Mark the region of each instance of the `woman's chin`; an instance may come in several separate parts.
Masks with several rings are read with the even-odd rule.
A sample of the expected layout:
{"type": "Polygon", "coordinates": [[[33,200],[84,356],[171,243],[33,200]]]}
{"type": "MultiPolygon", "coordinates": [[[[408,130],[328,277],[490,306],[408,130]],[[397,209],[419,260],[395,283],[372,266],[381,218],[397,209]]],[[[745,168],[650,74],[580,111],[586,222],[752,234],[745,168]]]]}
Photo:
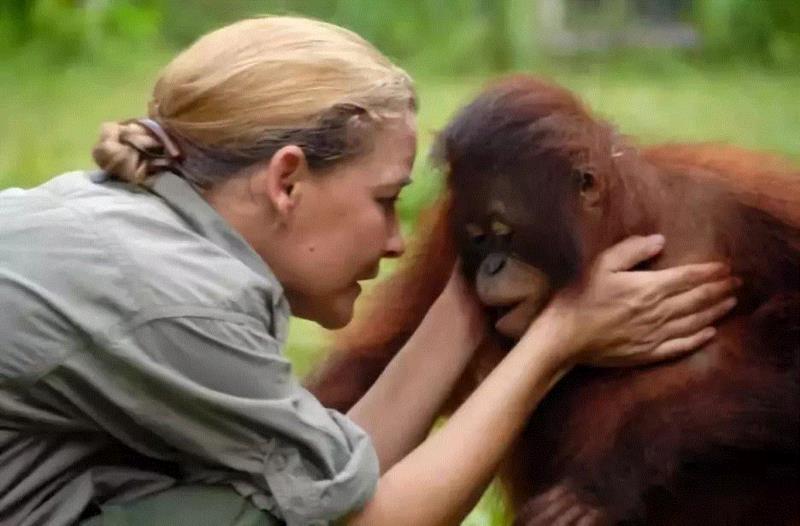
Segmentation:
{"type": "Polygon", "coordinates": [[[305,319],[313,321],[327,329],[340,329],[349,323],[353,317],[355,301],[361,293],[361,286],[356,282],[334,293],[313,296],[294,294],[287,294],[293,315],[305,319]]]}
{"type": "Polygon", "coordinates": [[[361,293],[361,286],[356,283],[342,293],[331,299],[330,303],[320,312],[316,321],[326,329],[338,329],[347,325],[353,319],[355,301],[361,293]]]}

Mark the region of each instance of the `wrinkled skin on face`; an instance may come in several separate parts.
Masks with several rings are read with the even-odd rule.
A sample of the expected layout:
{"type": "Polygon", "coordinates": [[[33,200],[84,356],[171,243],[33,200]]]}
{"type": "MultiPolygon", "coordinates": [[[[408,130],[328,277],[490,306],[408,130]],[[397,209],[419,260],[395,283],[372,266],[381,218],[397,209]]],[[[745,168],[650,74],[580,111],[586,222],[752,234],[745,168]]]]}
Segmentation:
{"type": "Polygon", "coordinates": [[[458,246],[466,276],[474,283],[477,294],[482,303],[492,310],[496,330],[505,336],[512,338],[519,338],[547,301],[552,287],[551,280],[545,272],[534,264],[534,252],[529,252],[526,260],[524,251],[524,236],[525,226],[514,220],[504,202],[498,199],[486,203],[474,199],[475,194],[466,193],[454,196],[458,213],[454,220],[454,229],[458,234],[458,246]]]}
{"type": "Polygon", "coordinates": [[[580,277],[589,248],[583,246],[579,233],[592,227],[593,219],[584,209],[588,190],[597,190],[596,177],[583,169],[570,158],[544,152],[531,152],[527,159],[520,159],[518,152],[510,151],[507,162],[497,156],[497,145],[487,144],[495,152],[491,163],[480,164],[480,152],[470,158],[471,163],[460,163],[458,158],[448,160],[453,205],[452,228],[466,277],[472,281],[481,301],[492,310],[496,318],[495,328],[506,337],[519,338],[555,290],[580,277]]]}
{"type": "Polygon", "coordinates": [[[535,184],[541,173],[519,173],[521,168],[507,167],[508,171],[496,173],[474,169],[460,171],[452,184],[453,209],[452,226],[465,274],[474,284],[478,297],[495,315],[495,327],[502,335],[516,339],[520,337],[556,290],[581,276],[590,247],[584,247],[576,233],[592,227],[592,216],[584,211],[588,191],[597,187],[596,176],[570,165],[569,160],[543,157],[538,160],[549,160],[554,169],[565,172],[557,196],[518,187],[519,182],[535,184]]]}
{"type": "MultiPolygon", "coordinates": [[[[493,309],[497,318],[496,329],[505,336],[518,338],[556,290],[577,282],[600,251],[636,231],[621,226],[626,216],[620,210],[637,210],[628,202],[627,189],[615,188],[613,183],[631,161],[620,154],[627,147],[610,124],[594,119],[586,108],[568,92],[547,83],[525,79],[519,82],[512,81],[486,92],[457,116],[440,137],[435,155],[448,175],[453,204],[451,226],[466,273],[484,304],[493,309]]],[[[646,232],[650,225],[637,225],[646,232]]],[[[636,167],[637,172],[648,169],[636,167]]]]}
{"type": "Polygon", "coordinates": [[[513,82],[497,90],[489,90],[461,112],[440,137],[435,155],[448,175],[452,199],[451,227],[468,278],[472,280],[482,301],[496,311],[498,332],[506,336],[518,338],[554,291],[578,280],[599,251],[621,239],[616,217],[620,202],[610,198],[609,184],[619,168],[619,160],[608,154],[617,146],[614,128],[601,121],[596,121],[577,99],[560,87],[527,81],[525,89],[516,89],[513,82]]]}

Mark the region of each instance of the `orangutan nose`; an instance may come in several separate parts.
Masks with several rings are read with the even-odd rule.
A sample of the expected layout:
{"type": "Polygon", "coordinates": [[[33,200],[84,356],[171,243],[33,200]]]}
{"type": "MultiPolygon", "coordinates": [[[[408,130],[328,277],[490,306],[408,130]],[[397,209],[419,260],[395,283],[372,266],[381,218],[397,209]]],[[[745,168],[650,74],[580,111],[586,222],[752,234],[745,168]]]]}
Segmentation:
{"type": "Polygon", "coordinates": [[[505,266],[507,258],[504,254],[494,253],[486,257],[481,264],[480,272],[489,276],[494,276],[500,272],[505,266]]]}

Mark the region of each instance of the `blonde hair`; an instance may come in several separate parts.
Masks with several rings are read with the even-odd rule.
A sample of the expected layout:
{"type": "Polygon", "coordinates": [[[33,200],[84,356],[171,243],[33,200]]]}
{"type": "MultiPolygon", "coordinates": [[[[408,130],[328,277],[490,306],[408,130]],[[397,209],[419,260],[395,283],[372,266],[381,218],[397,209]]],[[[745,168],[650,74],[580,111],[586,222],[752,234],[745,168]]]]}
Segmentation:
{"type": "Polygon", "coordinates": [[[293,144],[302,147],[311,168],[322,168],[355,155],[364,149],[368,133],[382,121],[416,109],[416,97],[412,81],[407,73],[393,64],[374,47],[353,32],[331,24],[306,18],[273,16],[244,20],[206,34],[165,67],[155,85],[148,113],[180,150],[180,155],[172,154],[161,136],[137,120],[105,124],[92,154],[98,166],[118,178],[139,183],[157,171],[168,168],[201,185],[210,185],[270,157],[282,146],[293,144]]]}

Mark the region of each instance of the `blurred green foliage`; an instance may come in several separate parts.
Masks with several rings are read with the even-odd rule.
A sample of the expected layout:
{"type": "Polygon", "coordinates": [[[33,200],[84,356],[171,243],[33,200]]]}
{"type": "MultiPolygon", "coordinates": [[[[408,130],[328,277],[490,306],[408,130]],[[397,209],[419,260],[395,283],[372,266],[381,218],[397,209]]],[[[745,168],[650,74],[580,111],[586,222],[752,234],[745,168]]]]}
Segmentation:
{"type": "Polygon", "coordinates": [[[167,0],[3,0],[0,4],[0,54],[17,51],[24,47],[38,47],[55,62],[72,61],[112,54],[127,46],[150,45],[157,41],[166,46],[183,46],[213,27],[243,17],[264,14],[301,14],[327,20],[354,29],[395,59],[413,60],[439,68],[445,58],[449,72],[462,72],[483,69],[504,69],[512,65],[512,45],[509,30],[511,4],[524,2],[481,0],[464,0],[396,2],[385,0],[290,0],[199,0],[189,1],[167,0]]]}
{"type": "Polygon", "coordinates": [[[723,61],[733,56],[749,59],[768,66],[778,68],[800,68],[800,2],[792,0],[697,0],[694,4],[692,16],[704,40],[703,53],[708,60],[723,61]]]}
{"type": "Polygon", "coordinates": [[[149,42],[158,37],[163,23],[163,12],[159,1],[97,0],[0,0],[0,56],[25,50],[35,49],[43,58],[62,64],[121,52],[126,46],[149,42]]]}
{"type": "MultiPolygon", "coordinates": [[[[0,0],[0,56],[24,47],[37,46],[57,62],[85,59],[156,43],[169,47],[185,45],[204,32],[223,23],[247,16],[269,13],[301,14],[331,21],[352,29],[364,36],[393,58],[419,70],[453,73],[479,73],[531,66],[541,55],[533,37],[537,29],[534,5],[539,0],[417,0],[400,2],[389,0],[0,0]]],[[[800,2],[789,0],[685,0],[684,18],[700,33],[700,47],[683,52],[686,56],[709,64],[741,59],[770,68],[800,68],[800,2]]],[[[618,0],[604,0],[609,15],[623,3],[618,0]]],[[[596,12],[592,17],[598,23],[596,12]]]]}

